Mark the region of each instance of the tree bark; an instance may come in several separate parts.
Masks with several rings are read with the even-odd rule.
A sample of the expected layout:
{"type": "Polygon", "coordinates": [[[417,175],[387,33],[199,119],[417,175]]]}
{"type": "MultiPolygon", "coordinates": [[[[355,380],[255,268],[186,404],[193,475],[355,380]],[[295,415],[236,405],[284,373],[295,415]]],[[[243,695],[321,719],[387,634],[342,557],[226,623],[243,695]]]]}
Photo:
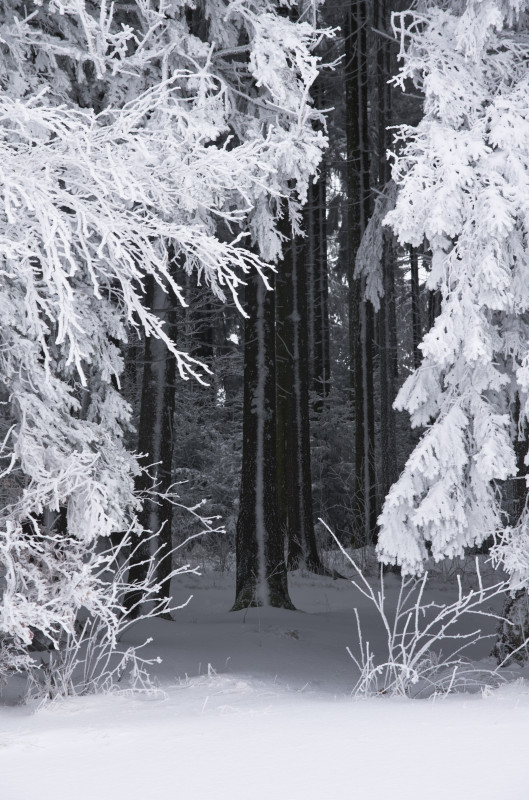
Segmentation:
{"type": "Polygon", "coordinates": [[[433,290],[428,292],[428,328],[430,329],[434,326],[436,318],[438,317],[441,311],[442,298],[440,290],[433,290]]]}
{"type": "Polygon", "coordinates": [[[276,430],[275,396],[276,384],[274,313],[274,292],[267,291],[259,276],[255,275],[248,279],[245,294],[245,308],[249,316],[245,321],[244,372],[243,445],[240,504],[236,530],[236,599],[232,610],[263,605],[294,609],[288,593],[283,534],[279,522],[277,491],[276,430]]]}
{"type": "Polygon", "coordinates": [[[413,363],[415,369],[419,368],[421,361],[421,352],[419,348],[422,338],[422,330],[420,310],[420,290],[419,279],[418,252],[417,248],[410,246],[409,249],[411,289],[412,325],[413,363]]]}
{"type": "MultiPolygon", "coordinates": [[[[307,297],[308,345],[310,377],[310,387],[317,397],[314,407],[317,412],[322,410],[330,390],[331,367],[330,362],[330,341],[328,301],[327,214],[327,188],[328,172],[325,153],[319,167],[319,176],[309,187],[308,201],[304,211],[304,224],[306,236],[304,252],[305,258],[307,297]]],[[[321,76],[315,82],[313,93],[315,108],[324,109],[325,101],[323,80],[321,76]]]]}
{"type": "MultiPolygon", "coordinates": [[[[152,337],[145,337],[144,362],[138,438],[138,452],[146,457],[142,464],[145,468],[136,480],[137,492],[148,492],[154,490],[159,496],[145,497],[139,518],[145,537],[135,555],[135,563],[128,574],[131,581],[140,581],[145,578],[153,550],[162,546],[157,572],[157,580],[161,582],[161,596],[169,596],[170,587],[167,578],[172,569],[172,559],[169,554],[172,547],[172,504],[166,495],[172,483],[173,428],[175,403],[176,360],[163,341],[152,337]],[[149,533],[157,534],[156,539],[146,540],[149,533]]],[[[165,331],[174,339],[175,333],[175,301],[167,287],[160,286],[151,275],[146,278],[146,302],[164,324],[165,331]]],[[[126,599],[127,608],[132,608],[140,597],[132,592],[126,599]]],[[[130,616],[136,616],[140,608],[135,608],[130,616]]]]}
{"type": "Polygon", "coordinates": [[[304,257],[302,240],[291,235],[289,240],[284,245],[284,258],[280,269],[276,339],[278,358],[281,364],[277,391],[278,413],[278,453],[281,507],[280,516],[288,537],[288,565],[292,570],[302,564],[307,568],[320,574],[326,572],[318,554],[313,520],[309,404],[309,367],[307,298],[305,269],[307,261],[304,257]]]}
{"type": "MultiPolygon", "coordinates": [[[[507,596],[502,613],[502,619],[499,624],[497,634],[497,639],[492,653],[500,664],[504,662],[509,665],[513,660],[522,665],[529,660],[529,599],[527,587],[524,587],[507,596]]],[[[516,455],[517,473],[512,482],[512,493],[511,506],[509,510],[509,521],[511,526],[516,526],[525,510],[527,499],[527,477],[529,469],[525,462],[525,458],[528,452],[529,434],[526,423],[520,420],[521,410],[520,396],[517,392],[512,412],[513,422],[514,450],[516,455]]]]}
{"type": "MultiPolygon", "coordinates": [[[[397,461],[395,413],[392,405],[396,396],[396,383],[398,376],[395,288],[395,274],[396,258],[392,231],[385,229],[383,235],[382,271],[383,281],[383,296],[381,297],[378,324],[378,343],[380,390],[380,478],[381,482],[378,500],[377,513],[392,484],[398,478],[397,461]]],[[[377,33],[376,40],[377,128],[378,185],[381,192],[390,184],[391,170],[387,157],[388,141],[388,127],[391,123],[391,91],[388,83],[391,72],[390,40],[377,33]]],[[[373,25],[376,31],[384,33],[387,27],[387,5],[385,0],[375,0],[373,7],[373,25]]]]}
{"type": "Polygon", "coordinates": [[[355,425],[355,473],[353,501],[354,544],[358,546],[373,542],[376,535],[375,423],[374,412],[373,356],[374,318],[372,306],[365,301],[365,278],[358,280],[354,276],[356,254],[371,211],[368,108],[367,27],[367,9],[365,0],[350,0],[347,6],[345,24],[345,75],[347,162],[349,321],[351,394],[355,425]]]}
{"type": "Polygon", "coordinates": [[[382,503],[390,488],[398,478],[397,459],[395,412],[392,406],[396,396],[396,384],[398,376],[396,319],[395,306],[395,256],[392,237],[390,233],[384,237],[383,254],[383,274],[384,292],[379,313],[378,328],[379,338],[380,390],[380,459],[381,475],[380,500],[382,503]]]}

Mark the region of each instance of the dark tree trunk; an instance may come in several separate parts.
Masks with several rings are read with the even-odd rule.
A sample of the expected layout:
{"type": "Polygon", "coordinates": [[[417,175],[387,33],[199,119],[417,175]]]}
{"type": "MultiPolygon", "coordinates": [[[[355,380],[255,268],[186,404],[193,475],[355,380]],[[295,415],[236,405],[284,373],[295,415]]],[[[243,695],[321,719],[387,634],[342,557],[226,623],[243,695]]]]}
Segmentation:
{"type": "MultiPolygon", "coordinates": [[[[161,594],[168,597],[170,588],[167,578],[172,568],[172,560],[169,554],[172,546],[172,503],[166,495],[172,483],[173,423],[175,403],[176,360],[163,342],[153,337],[146,337],[138,437],[138,453],[146,455],[143,464],[145,468],[136,480],[136,489],[140,492],[155,491],[159,496],[145,497],[139,517],[140,523],[145,532],[145,538],[136,553],[135,564],[128,575],[131,581],[142,581],[145,577],[153,550],[163,545],[156,579],[161,582],[161,594]],[[147,541],[149,533],[157,534],[156,539],[147,541]]],[[[174,340],[175,334],[175,300],[170,292],[156,282],[152,276],[146,278],[146,303],[164,323],[164,329],[174,340]]],[[[126,606],[131,609],[139,597],[133,593],[126,599],[126,606]]],[[[136,607],[133,617],[140,611],[136,607]]]]}
{"type": "Polygon", "coordinates": [[[236,597],[233,611],[252,606],[265,605],[293,609],[288,593],[286,567],[284,556],[284,538],[279,522],[277,491],[276,434],[275,394],[276,388],[274,310],[274,292],[267,292],[259,276],[255,275],[248,279],[245,294],[245,309],[249,316],[245,321],[243,444],[240,504],[236,530],[236,597]]]}
{"type": "MultiPolygon", "coordinates": [[[[277,486],[279,522],[285,543],[288,538],[289,512],[291,493],[289,485],[290,464],[289,459],[289,430],[291,417],[292,397],[292,386],[291,363],[292,353],[291,344],[288,340],[288,331],[286,327],[286,319],[291,310],[291,297],[290,274],[283,262],[275,278],[275,310],[276,322],[275,337],[276,359],[276,432],[277,454],[277,486]]],[[[283,234],[288,235],[286,224],[283,234]]]]}
{"type": "Polygon", "coordinates": [[[322,168],[319,179],[311,188],[309,194],[309,201],[305,210],[305,226],[307,234],[306,251],[308,298],[308,322],[311,387],[317,396],[316,410],[321,410],[329,393],[331,372],[330,359],[330,343],[328,301],[327,227],[326,214],[326,171],[322,168]]]}
{"type": "Polygon", "coordinates": [[[288,568],[295,568],[301,564],[318,573],[325,572],[317,551],[313,517],[310,441],[308,321],[306,279],[306,261],[304,257],[302,239],[292,238],[284,244],[284,258],[280,269],[276,339],[278,358],[280,364],[277,394],[278,402],[278,445],[279,477],[281,504],[281,519],[288,535],[288,568]]]}
{"type": "Polygon", "coordinates": [[[420,310],[419,260],[417,248],[410,246],[409,251],[411,282],[411,297],[412,319],[413,364],[416,369],[420,366],[421,360],[421,352],[419,348],[422,338],[422,328],[420,310]]]}
{"type": "MultiPolygon", "coordinates": [[[[396,395],[396,383],[398,376],[395,285],[396,257],[392,232],[388,229],[384,229],[382,261],[383,290],[378,321],[378,341],[380,388],[380,474],[381,482],[378,500],[380,506],[398,476],[397,463],[395,414],[393,405],[396,395]]],[[[391,73],[391,64],[390,41],[382,35],[387,30],[387,5],[385,0],[375,0],[373,7],[373,23],[375,30],[382,33],[376,35],[377,117],[378,140],[377,144],[378,166],[378,182],[380,192],[390,185],[391,169],[386,154],[389,144],[388,127],[391,123],[391,91],[388,83],[391,73]]]]}
{"type": "MultiPolygon", "coordinates": [[[[310,185],[307,205],[304,212],[304,224],[306,236],[304,249],[307,295],[308,347],[311,390],[318,396],[314,405],[316,411],[321,411],[330,390],[330,342],[328,300],[327,215],[327,188],[328,172],[326,164],[326,154],[324,154],[320,167],[318,180],[310,185]]],[[[315,106],[320,109],[324,108],[325,102],[322,76],[316,81],[313,93],[315,106]]]]}
{"type": "Polygon", "coordinates": [[[525,464],[525,459],[528,453],[529,437],[529,432],[527,428],[527,423],[521,421],[521,405],[519,393],[516,393],[513,418],[514,436],[514,449],[516,457],[517,469],[517,475],[514,481],[513,494],[513,500],[511,514],[511,524],[516,525],[519,521],[524,511],[527,499],[527,487],[526,480],[529,473],[529,467],[525,464]]]}
{"type": "Polygon", "coordinates": [[[345,69],[348,213],[347,217],[348,241],[349,320],[351,391],[355,423],[355,475],[353,501],[354,544],[361,545],[374,541],[376,521],[376,483],[374,458],[375,434],[373,367],[374,317],[372,306],[365,301],[365,278],[357,280],[354,276],[356,254],[370,214],[370,186],[367,47],[367,9],[365,0],[350,0],[347,7],[345,23],[345,69]]]}
{"type": "Polygon", "coordinates": [[[380,367],[380,459],[381,474],[380,501],[382,502],[398,476],[397,461],[395,413],[392,405],[396,396],[396,385],[398,376],[396,318],[395,305],[395,256],[391,233],[384,237],[383,256],[383,270],[384,296],[381,300],[381,305],[378,319],[380,367]]]}
{"type": "MultiPolygon", "coordinates": [[[[499,625],[497,638],[493,653],[499,664],[504,663],[508,665],[512,660],[522,665],[529,660],[529,601],[528,588],[524,587],[509,595],[505,602],[502,614],[503,618],[499,625]]],[[[517,393],[515,400],[513,412],[514,446],[517,465],[517,475],[513,481],[511,506],[509,516],[511,525],[516,527],[525,510],[527,499],[527,477],[529,473],[529,467],[524,463],[528,452],[529,434],[525,421],[521,425],[520,415],[521,411],[520,398],[517,393]]]]}
{"type": "Polygon", "coordinates": [[[442,296],[440,290],[433,290],[428,292],[428,328],[430,329],[434,326],[436,318],[438,317],[441,311],[442,296]]]}

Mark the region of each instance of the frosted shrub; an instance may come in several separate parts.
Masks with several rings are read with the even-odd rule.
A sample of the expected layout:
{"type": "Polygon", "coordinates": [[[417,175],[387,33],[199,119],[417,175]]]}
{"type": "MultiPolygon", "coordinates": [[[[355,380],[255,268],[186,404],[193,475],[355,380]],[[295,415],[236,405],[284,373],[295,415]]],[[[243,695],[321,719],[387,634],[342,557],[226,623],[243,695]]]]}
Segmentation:
{"type": "Polygon", "coordinates": [[[0,643],[0,688],[7,683],[8,678],[15,673],[24,673],[28,672],[34,667],[34,663],[29,653],[20,651],[10,639],[4,638],[0,643]]]}
{"type": "Polygon", "coordinates": [[[357,651],[347,648],[360,674],[352,694],[359,696],[386,694],[421,697],[481,686],[503,679],[498,671],[476,669],[462,654],[485,637],[479,628],[467,633],[460,633],[457,626],[464,617],[495,618],[510,627],[510,622],[487,608],[493,599],[504,595],[509,587],[509,581],[501,580],[489,586],[483,586],[478,558],[476,564],[477,589],[463,589],[460,575],[457,575],[458,596],[453,602],[446,604],[424,599],[428,576],[427,571],[420,577],[402,576],[396,606],[388,608],[383,568],[381,564],[378,588],[374,589],[352,557],[348,554],[335,537],[342,554],[353,567],[356,577],[351,582],[374,606],[387,636],[384,654],[374,652],[364,637],[359,612],[355,609],[358,637],[357,651]]]}
{"type": "MultiPolygon", "coordinates": [[[[63,696],[106,692],[125,688],[135,691],[152,689],[149,667],[159,662],[159,658],[146,658],[141,651],[152,641],[149,637],[142,644],[121,646],[121,639],[130,626],[141,620],[167,616],[185,606],[191,597],[182,605],[174,604],[172,598],[163,591],[172,578],[187,573],[198,574],[198,568],[185,565],[175,568],[161,582],[156,579],[161,561],[171,558],[178,548],[164,553],[162,547],[155,551],[147,563],[147,574],[143,580],[131,583],[128,576],[130,570],[137,562],[137,554],[142,542],[132,546],[130,533],[117,545],[113,545],[97,556],[99,567],[93,577],[102,600],[100,610],[88,614],[76,623],[75,632],[64,635],[40,662],[21,665],[29,669],[28,697],[51,699],[63,696]],[[134,603],[127,608],[124,600],[132,594],[136,597],[134,603]]],[[[150,542],[157,538],[152,534],[150,542]]]]}

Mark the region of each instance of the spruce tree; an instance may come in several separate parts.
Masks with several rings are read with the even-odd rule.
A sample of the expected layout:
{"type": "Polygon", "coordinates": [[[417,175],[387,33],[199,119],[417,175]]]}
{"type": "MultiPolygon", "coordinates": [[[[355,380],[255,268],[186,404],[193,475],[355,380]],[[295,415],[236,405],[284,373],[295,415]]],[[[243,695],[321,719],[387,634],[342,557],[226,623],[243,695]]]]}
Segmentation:
{"type": "Polygon", "coordinates": [[[455,0],[447,3],[419,2],[416,8],[394,18],[403,63],[398,80],[402,86],[412,80],[424,93],[424,117],[416,127],[403,126],[399,136],[403,143],[392,170],[399,189],[395,209],[386,216],[403,246],[420,247],[425,239],[433,257],[426,288],[441,295],[441,310],[421,344],[423,362],[404,383],[397,399],[397,408],[409,410],[413,426],[426,425],[427,429],[387,497],[380,519],[379,555],[384,562],[400,564],[404,572],[420,572],[429,553],[436,559],[461,555],[467,546],[478,545],[493,536],[493,555],[511,574],[514,586],[526,583],[529,577],[528,517],[525,508],[514,525],[505,525],[501,501],[502,481],[517,475],[516,430],[527,421],[529,380],[529,264],[526,247],[529,152],[527,113],[529,95],[527,3],[497,0],[487,3],[455,0]],[[519,400],[519,425],[513,425],[517,396],[519,400]]]}

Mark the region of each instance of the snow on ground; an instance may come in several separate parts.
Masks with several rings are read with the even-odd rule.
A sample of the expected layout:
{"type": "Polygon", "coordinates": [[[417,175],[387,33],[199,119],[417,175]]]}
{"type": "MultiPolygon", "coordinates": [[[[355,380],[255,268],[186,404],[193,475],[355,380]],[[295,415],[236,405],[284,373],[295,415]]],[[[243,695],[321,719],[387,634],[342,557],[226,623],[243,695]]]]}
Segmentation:
{"type": "MultiPolygon", "coordinates": [[[[150,647],[164,659],[156,671],[160,692],[145,696],[114,695],[70,698],[39,710],[10,703],[11,694],[6,691],[0,713],[0,800],[159,800],[250,800],[338,800],[344,797],[407,800],[500,800],[529,799],[529,682],[518,669],[515,681],[488,692],[456,695],[434,701],[381,697],[361,701],[350,696],[357,674],[345,648],[357,641],[353,607],[359,606],[364,628],[375,650],[382,647],[381,628],[369,607],[348,582],[303,575],[294,576],[290,592],[299,612],[255,609],[229,614],[234,594],[234,575],[210,572],[202,578],[183,576],[176,591],[183,600],[192,591],[195,599],[170,622],[141,623],[128,635],[131,641],[153,634],[157,642],[150,647]]],[[[431,591],[438,597],[450,597],[454,586],[438,580],[431,591]]],[[[487,640],[476,648],[472,657],[486,659],[491,646],[487,640]]],[[[388,576],[390,599],[396,595],[396,576],[388,576]]]]}

